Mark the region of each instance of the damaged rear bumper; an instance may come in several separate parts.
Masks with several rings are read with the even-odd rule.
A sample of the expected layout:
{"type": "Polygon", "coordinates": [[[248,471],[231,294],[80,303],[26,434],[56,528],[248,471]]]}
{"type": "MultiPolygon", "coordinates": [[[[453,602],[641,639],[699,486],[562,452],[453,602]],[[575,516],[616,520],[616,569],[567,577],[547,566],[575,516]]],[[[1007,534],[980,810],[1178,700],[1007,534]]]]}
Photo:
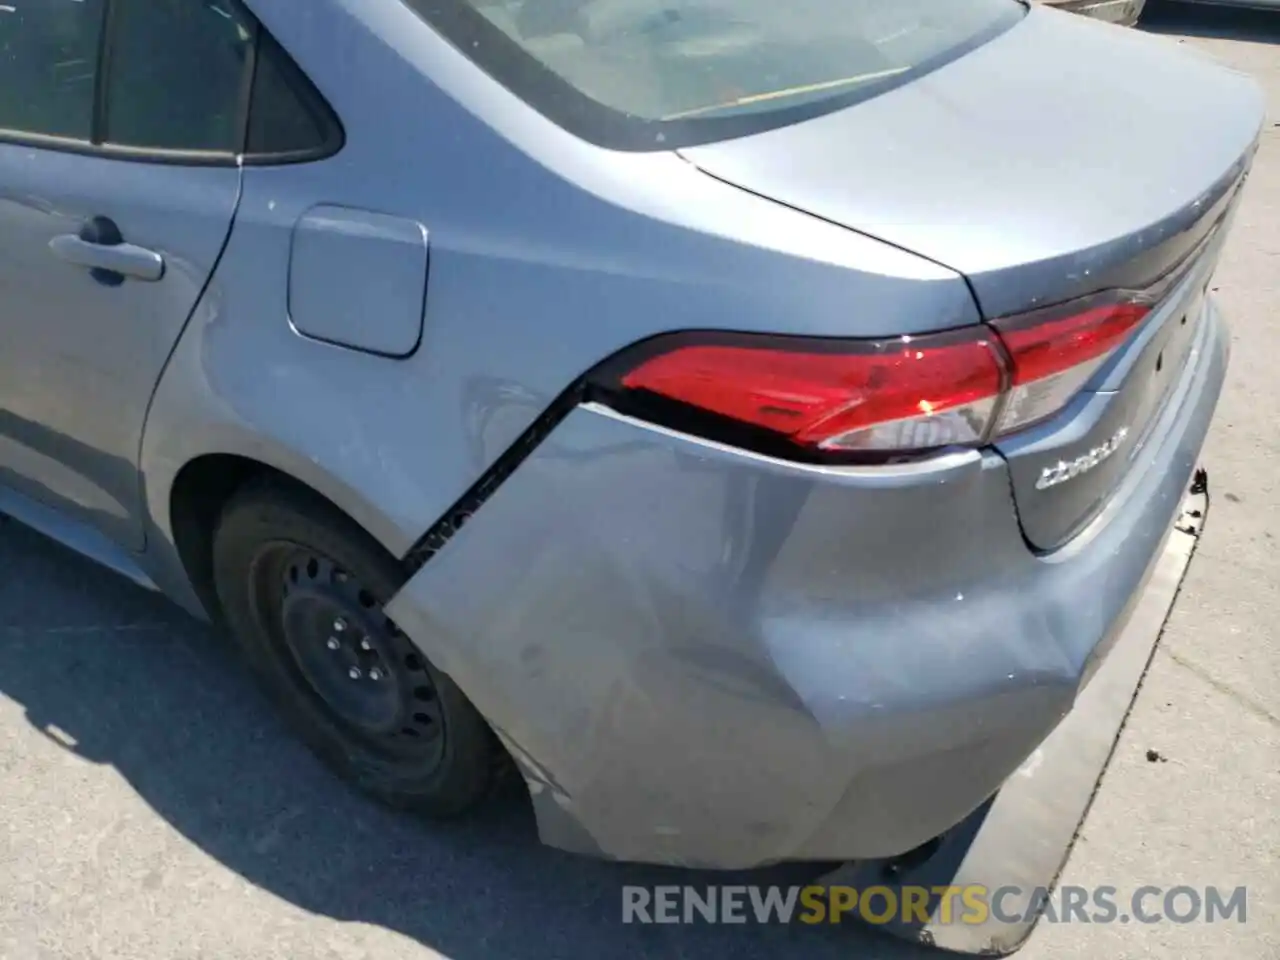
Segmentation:
{"type": "Polygon", "coordinates": [[[864,859],[898,855],[944,832],[982,805],[1058,725],[1118,634],[1160,555],[1199,454],[1225,374],[1228,338],[1210,305],[1187,370],[1121,491],[1089,528],[1063,549],[1040,557],[1026,547],[1014,512],[1005,462],[992,452],[965,451],[920,465],[871,469],[798,465],[750,455],[633,421],[591,404],[573,409],[394,600],[388,612],[432,661],[455,679],[508,745],[530,785],[543,841],[576,852],[619,859],[716,868],[740,868],[791,859],[864,859]]]}

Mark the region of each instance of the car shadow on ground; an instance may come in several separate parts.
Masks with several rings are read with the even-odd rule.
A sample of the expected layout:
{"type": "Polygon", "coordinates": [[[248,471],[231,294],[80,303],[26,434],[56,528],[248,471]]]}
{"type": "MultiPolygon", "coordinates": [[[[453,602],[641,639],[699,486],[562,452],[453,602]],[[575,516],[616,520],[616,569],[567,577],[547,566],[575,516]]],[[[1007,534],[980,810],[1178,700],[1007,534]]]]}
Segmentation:
{"type": "Polygon", "coordinates": [[[626,884],[804,883],[813,879],[813,866],[796,866],[731,875],[599,863],[558,853],[538,844],[527,798],[516,784],[474,819],[438,826],[386,811],[342,786],[285,732],[225,641],[162,599],[103,571],[16,523],[0,517],[0,694],[20,704],[32,726],[85,761],[112,766],[156,814],[213,858],[265,891],[319,915],[384,926],[457,960],[626,957],[783,957],[921,960],[939,955],[851,925],[642,926],[621,924],[621,888],[626,884]]]}
{"type": "Polygon", "coordinates": [[[1149,0],[1138,28],[1153,33],[1248,42],[1280,44],[1280,9],[1270,10],[1223,7],[1202,3],[1186,3],[1179,0],[1149,0]]]}

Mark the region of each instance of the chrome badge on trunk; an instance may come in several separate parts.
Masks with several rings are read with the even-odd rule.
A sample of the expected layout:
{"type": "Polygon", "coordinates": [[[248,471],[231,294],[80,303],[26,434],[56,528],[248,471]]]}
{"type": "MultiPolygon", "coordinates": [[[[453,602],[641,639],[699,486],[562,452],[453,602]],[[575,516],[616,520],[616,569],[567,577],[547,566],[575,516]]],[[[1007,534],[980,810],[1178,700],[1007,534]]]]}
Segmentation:
{"type": "Polygon", "coordinates": [[[1122,427],[1106,442],[1092,449],[1087,453],[1071,461],[1060,461],[1054,465],[1043,469],[1036,485],[1037,490],[1045,490],[1062,484],[1092,470],[1115,454],[1128,437],[1129,427],[1122,427]]]}

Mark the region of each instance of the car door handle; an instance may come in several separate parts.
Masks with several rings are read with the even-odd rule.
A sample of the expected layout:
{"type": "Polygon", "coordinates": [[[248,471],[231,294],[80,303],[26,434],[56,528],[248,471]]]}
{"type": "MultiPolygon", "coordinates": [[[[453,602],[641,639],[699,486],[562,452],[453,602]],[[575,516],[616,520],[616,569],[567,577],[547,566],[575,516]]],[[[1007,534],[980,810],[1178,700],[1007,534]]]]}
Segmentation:
{"type": "Polygon", "coordinates": [[[124,242],[115,224],[107,218],[96,217],[86,223],[78,235],[59,235],[48,243],[53,253],[66,262],[89,269],[94,278],[105,285],[118,286],[127,278],[150,282],[161,281],[165,271],[165,260],[159,253],[136,245],[124,242]]]}
{"type": "Polygon", "coordinates": [[[108,245],[86,241],[75,235],[62,235],[51,240],[50,247],[59,258],[78,266],[150,282],[160,281],[164,273],[164,260],[160,254],[132,244],[124,243],[108,245]]]}

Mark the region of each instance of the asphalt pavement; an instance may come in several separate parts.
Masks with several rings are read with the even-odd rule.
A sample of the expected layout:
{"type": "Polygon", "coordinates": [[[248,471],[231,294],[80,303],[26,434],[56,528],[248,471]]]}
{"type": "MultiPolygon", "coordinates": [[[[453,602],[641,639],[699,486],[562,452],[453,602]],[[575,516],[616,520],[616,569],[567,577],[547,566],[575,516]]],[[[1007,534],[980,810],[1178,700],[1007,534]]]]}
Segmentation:
{"type": "MultiPolygon", "coordinates": [[[[384,811],[341,787],[286,734],[223,641],[159,598],[131,587],[12,522],[0,521],[0,959],[292,960],[510,960],[737,957],[900,960],[940,956],[847,926],[624,926],[619,920],[623,884],[707,884],[730,878],[581,861],[539,846],[526,800],[515,790],[473,821],[440,828],[384,811]]],[[[1234,332],[1231,376],[1205,456],[1212,502],[1205,533],[1141,693],[1063,879],[1072,886],[1248,887],[1245,923],[1042,924],[1020,956],[1029,960],[1226,957],[1242,960],[1280,959],[1280,412],[1280,14],[1171,11],[1161,4],[1146,26],[1255,75],[1267,88],[1272,110],[1257,167],[1215,285],[1234,332]]],[[[800,867],[751,874],[746,882],[791,883],[808,878],[800,867]]],[[[1124,83],[1124,63],[1099,65],[1124,83]]],[[[1118,141],[1140,164],[1142,144],[1118,141]]]]}

